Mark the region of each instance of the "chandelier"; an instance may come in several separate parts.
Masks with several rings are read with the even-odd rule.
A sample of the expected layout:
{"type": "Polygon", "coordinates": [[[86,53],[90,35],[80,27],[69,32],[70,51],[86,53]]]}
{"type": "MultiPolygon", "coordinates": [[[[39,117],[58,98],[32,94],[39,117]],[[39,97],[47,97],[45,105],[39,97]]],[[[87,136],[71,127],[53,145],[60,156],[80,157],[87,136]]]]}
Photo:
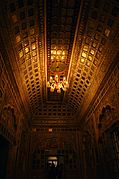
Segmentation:
{"type": "Polygon", "coordinates": [[[63,77],[63,81],[62,79],[61,81],[59,77],[57,73],[54,78],[51,76],[50,77],[49,81],[47,83],[47,87],[50,88],[50,92],[58,91],[57,92],[57,93],[61,93],[61,90],[66,91],[69,87],[68,80],[67,82],[66,77],[63,77]]]}

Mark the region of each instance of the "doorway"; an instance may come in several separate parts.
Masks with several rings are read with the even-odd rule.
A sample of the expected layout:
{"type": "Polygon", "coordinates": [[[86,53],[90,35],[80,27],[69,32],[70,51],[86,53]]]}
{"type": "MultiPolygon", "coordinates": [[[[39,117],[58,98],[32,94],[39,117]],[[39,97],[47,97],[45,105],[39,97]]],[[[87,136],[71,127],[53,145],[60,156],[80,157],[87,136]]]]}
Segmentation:
{"type": "Polygon", "coordinates": [[[48,156],[48,179],[62,179],[63,177],[63,163],[61,162],[62,160],[61,161],[60,156],[48,156]]]}
{"type": "Polygon", "coordinates": [[[48,159],[48,166],[50,166],[55,165],[53,166],[57,167],[58,161],[57,156],[49,156],[48,159]]]}
{"type": "Polygon", "coordinates": [[[48,156],[47,161],[48,165],[47,170],[48,168],[48,179],[56,179],[57,177],[57,169],[58,161],[57,156],[48,156]]]}
{"type": "Polygon", "coordinates": [[[7,169],[8,157],[9,147],[9,143],[1,134],[0,137],[0,178],[5,179],[6,177],[7,169]]]}

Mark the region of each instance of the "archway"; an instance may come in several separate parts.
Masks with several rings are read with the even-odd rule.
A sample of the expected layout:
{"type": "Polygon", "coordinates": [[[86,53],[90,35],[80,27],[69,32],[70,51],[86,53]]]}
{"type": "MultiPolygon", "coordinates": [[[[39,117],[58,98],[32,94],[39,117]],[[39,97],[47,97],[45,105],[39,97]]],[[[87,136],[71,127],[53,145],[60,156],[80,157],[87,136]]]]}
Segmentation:
{"type": "Polygon", "coordinates": [[[9,143],[1,134],[0,137],[0,178],[5,179],[6,177],[7,169],[8,157],[9,147],[9,143]]]}

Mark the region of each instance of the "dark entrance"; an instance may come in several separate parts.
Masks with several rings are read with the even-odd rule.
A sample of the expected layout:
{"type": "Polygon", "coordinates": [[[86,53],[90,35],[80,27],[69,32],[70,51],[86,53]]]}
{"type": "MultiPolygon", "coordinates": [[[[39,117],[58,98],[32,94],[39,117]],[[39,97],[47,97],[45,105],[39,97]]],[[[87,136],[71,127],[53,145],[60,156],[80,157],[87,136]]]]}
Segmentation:
{"type": "Polygon", "coordinates": [[[8,157],[9,147],[9,143],[4,137],[0,135],[0,177],[1,179],[5,179],[6,177],[7,167],[8,157]]]}
{"type": "Polygon", "coordinates": [[[48,156],[48,179],[62,179],[63,171],[63,162],[62,158],[64,157],[60,156],[48,156]]]}

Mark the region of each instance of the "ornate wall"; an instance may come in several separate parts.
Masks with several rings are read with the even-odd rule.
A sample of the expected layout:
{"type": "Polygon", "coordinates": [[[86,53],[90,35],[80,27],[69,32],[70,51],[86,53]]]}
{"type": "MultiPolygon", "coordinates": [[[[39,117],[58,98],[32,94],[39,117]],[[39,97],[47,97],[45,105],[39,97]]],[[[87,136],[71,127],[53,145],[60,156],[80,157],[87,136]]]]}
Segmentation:
{"type": "Polygon", "coordinates": [[[111,178],[117,179],[119,176],[119,167],[118,163],[119,159],[119,107],[118,109],[119,103],[119,69],[118,65],[117,65],[112,73],[101,90],[100,91],[95,101],[90,108],[89,113],[87,113],[87,115],[85,119],[85,126],[83,127],[84,133],[84,137],[83,135],[82,140],[84,140],[84,148],[85,146],[84,156],[86,171],[85,170],[86,176],[86,178],[91,178],[90,172],[88,171],[91,171],[91,164],[92,163],[95,168],[96,169],[92,171],[96,171],[97,178],[102,179],[100,178],[108,179],[106,178],[113,179],[111,178]],[[88,163],[90,160],[91,163],[88,163]]]}
{"type": "Polygon", "coordinates": [[[76,178],[80,178],[81,176],[80,162],[79,142],[78,138],[79,140],[80,133],[78,129],[70,128],[59,128],[55,127],[50,129],[52,130],[50,132],[49,130],[50,128],[43,127],[39,128],[34,128],[32,129],[31,146],[30,157],[31,155],[30,162],[31,171],[30,175],[32,179],[43,177],[48,177],[48,157],[53,156],[57,157],[57,164],[58,166],[62,165],[63,167],[63,176],[69,178],[75,177],[76,178]]]}
{"type": "MultiPolygon", "coordinates": [[[[15,175],[18,159],[19,150],[22,150],[23,153],[25,145],[22,148],[21,148],[20,144],[24,145],[22,142],[24,139],[24,137],[21,138],[22,130],[25,130],[25,125],[23,125],[23,123],[24,119],[23,114],[20,108],[20,106],[18,106],[18,102],[16,96],[15,90],[14,90],[10,80],[9,77],[8,73],[7,73],[4,65],[4,61],[1,54],[0,55],[0,135],[2,135],[9,143],[8,161],[7,164],[7,178],[13,178],[15,175]]],[[[20,161],[22,159],[19,159],[19,163],[20,161]]],[[[26,161],[26,157],[25,155],[25,159],[26,161]]]]}

